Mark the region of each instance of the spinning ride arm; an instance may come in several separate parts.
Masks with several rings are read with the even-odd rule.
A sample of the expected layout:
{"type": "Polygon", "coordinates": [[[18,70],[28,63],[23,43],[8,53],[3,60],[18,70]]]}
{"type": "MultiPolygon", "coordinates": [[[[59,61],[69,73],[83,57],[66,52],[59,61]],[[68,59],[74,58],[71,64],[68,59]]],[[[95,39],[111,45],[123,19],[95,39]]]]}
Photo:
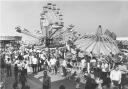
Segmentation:
{"type": "Polygon", "coordinates": [[[75,26],[71,24],[71,25],[68,26],[66,30],[55,36],[56,37],[58,37],[66,33],[71,32],[71,31],[74,27],[75,26]]]}
{"type": "Polygon", "coordinates": [[[23,29],[23,30],[19,27],[17,27],[15,28],[18,33],[22,33],[29,36],[36,38],[40,40],[41,38],[38,37],[31,33],[26,29],[23,29]]]}

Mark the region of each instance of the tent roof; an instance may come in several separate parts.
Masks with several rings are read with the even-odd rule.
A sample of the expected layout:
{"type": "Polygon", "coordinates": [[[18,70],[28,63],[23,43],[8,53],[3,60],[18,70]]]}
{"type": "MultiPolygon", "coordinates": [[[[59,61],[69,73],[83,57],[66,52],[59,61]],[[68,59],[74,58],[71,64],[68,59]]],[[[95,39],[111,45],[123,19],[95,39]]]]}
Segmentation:
{"type": "Polygon", "coordinates": [[[85,38],[83,38],[79,40],[76,42],[75,43],[77,47],[84,51],[89,52],[93,52],[95,54],[101,54],[101,53],[105,55],[109,55],[111,53],[116,54],[120,51],[119,50],[115,41],[116,40],[114,40],[110,37],[108,35],[102,34],[102,31],[101,24],[98,28],[97,32],[96,33],[96,34],[89,36],[88,36],[85,38]]]}

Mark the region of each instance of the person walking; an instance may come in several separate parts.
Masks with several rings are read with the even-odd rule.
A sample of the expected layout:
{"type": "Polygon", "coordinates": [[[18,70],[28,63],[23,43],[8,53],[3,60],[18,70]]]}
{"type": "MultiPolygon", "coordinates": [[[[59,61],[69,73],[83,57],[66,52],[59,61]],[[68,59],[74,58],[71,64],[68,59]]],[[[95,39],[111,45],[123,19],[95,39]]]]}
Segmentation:
{"type": "Polygon", "coordinates": [[[28,65],[27,61],[24,61],[23,65],[25,74],[26,77],[27,75],[27,69],[28,65]]]}
{"type": "Polygon", "coordinates": [[[15,81],[18,81],[18,70],[19,72],[17,64],[15,64],[14,69],[14,71],[15,81]]]}
{"type": "Polygon", "coordinates": [[[110,78],[113,84],[114,85],[118,87],[120,89],[121,89],[121,78],[122,74],[121,71],[120,71],[118,66],[116,66],[115,69],[110,72],[110,78]]]}
{"type": "Polygon", "coordinates": [[[21,89],[25,89],[25,84],[27,81],[25,74],[24,68],[23,66],[21,72],[20,76],[20,80],[22,87],[21,89]]]}
{"type": "Polygon", "coordinates": [[[80,89],[80,78],[78,78],[80,77],[76,78],[76,89],[80,89]]]}
{"type": "Polygon", "coordinates": [[[57,70],[56,69],[56,61],[57,61],[55,57],[52,57],[50,60],[51,67],[53,75],[54,73],[55,75],[57,70]]]}
{"type": "Polygon", "coordinates": [[[35,54],[32,58],[32,63],[33,73],[34,73],[38,72],[36,71],[37,69],[37,65],[38,61],[36,57],[36,56],[35,54]]]}
{"type": "Polygon", "coordinates": [[[7,77],[12,75],[11,70],[11,61],[9,57],[6,62],[7,73],[7,77]]]}
{"type": "Polygon", "coordinates": [[[44,73],[43,78],[43,80],[42,89],[51,89],[51,76],[50,78],[47,74],[47,71],[44,71],[43,75],[44,73]]]}
{"type": "Polygon", "coordinates": [[[67,65],[67,61],[64,59],[62,63],[62,71],[64,78],[67,74],[66,69],[67,65]]]}

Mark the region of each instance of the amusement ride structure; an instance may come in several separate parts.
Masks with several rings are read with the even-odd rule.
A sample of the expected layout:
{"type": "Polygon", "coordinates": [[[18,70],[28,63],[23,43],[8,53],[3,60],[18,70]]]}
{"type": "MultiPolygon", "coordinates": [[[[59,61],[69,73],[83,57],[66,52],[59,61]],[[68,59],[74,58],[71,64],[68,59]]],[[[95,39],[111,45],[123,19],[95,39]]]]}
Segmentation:
{"type": "Polygon", "coordinates": [[[28,29],[22,28],[19,26],[15,28],[17,32],[22,33],[29,36],[33,37],[39,40],[39,41],[38,45],[42,45],[46,47],[52,47],[61,46],[65,44],[68,40],[70,37],[70,39],[72,38],[73,39],[77,33],[78,32],[76,32],[72,30],[74,27],[74,25],[70,24],[72,25],[70,25],[64,30],[63,26],[64,27],[63,17],[62,19],[63,16],[60,10],[60,8],[57,8],[56,4],[48,3],[47,4],[47,5],[43,7],[43,12],[42,10],[40,17],[41,15],[40,19],[41,35],[42,36],[38,36],[31,33],[28,29]]]}
{"type": "Polygon", "coordinates": [[[115,41],[115,36],[112,38],[110,34],[109,30],[106,30],[104,34],[102,31],[101,25],[99,25],[98,29],[96,33],[97,34],[86,34],[83,36],[81,36],[78,32],[73,29],[75,26],[71,24],[65,29],[64,27],[63,16],[60,10],[60,8],[57,8],[56,4],[48,3],[47,4],[47,5],[43,7],[43,12],[42,10],[40,20],[41,32],[41,36],[38,36],[33,34],[26,29],[25,28],[23,29],[20,27],[16,27],[16,31],[20,33],[27,34],[25,35],[31,36],[35,38],[39,39],[40,43],[37,43],[41,46],[48,47],[48,48],[59,47],[63,45],[63,46],[68,43],[71,44],[73,44],[72,43],[76,45],[76,48],[80,48],[79,49],[89,53],[91,52],[98,55],[102,53],[103,54],[107,55],[111,53],[115,54],[119,53],[119,50],[115,41]]]}
{"type": "Polygon", "coordinates": [[[43,35],[39,36],[35,35],[31,33],[31,32],[24,28],[23,30],[20,26],[19,26],[15,28],[17,32],[22,33],[29,36],[36,38],[40,41],[40,45],[44,45],[43,44],[46,46],[49,46],[51,42],[52,42],[54,38],[53,35],[55,35],[56,32],[63,28],[64,24],[62,16],[64,16],[60,13],[60,9],[58,8],[57,8],[56,4],[48,3],[47,4],[47,5],[43,7],[43,12],[42,10],[40,17],[41,15],[40,19],[41,33],[43,35]]]}
{"type": "Polygon", "coordinates": [[[82,39],[77,40],[75,43],[76,46],[82,50],[89,53],[91,52],[92,53],[100,55],[100,54],[107,55],[112,54],[110,53],[114,54],[118,54],[120,52],[117,45],[116,40],[112,39],[112,36],[111,38],[108,34],[107,36],[106,30],[104,34],[102,31],[102,28],[100,24],[97,31],[95,34],[87,34],[89,35],[85,34],[85,35],[80,38],[82,39]]]}

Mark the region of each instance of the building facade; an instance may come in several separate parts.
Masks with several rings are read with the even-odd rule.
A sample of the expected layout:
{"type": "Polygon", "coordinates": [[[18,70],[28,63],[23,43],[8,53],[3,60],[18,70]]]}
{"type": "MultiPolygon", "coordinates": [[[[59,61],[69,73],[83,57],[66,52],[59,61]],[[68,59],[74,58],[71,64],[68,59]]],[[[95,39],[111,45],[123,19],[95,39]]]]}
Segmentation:
{"type": "Polygon", "coordinates": [[[20,46],[20,42],[22,39],[22,37],[20,36],[0,36],[0,50],[2,51],[6,51],[8,49],[12,49],[10,50],[14,49],[18,49],[20,46]]]}

